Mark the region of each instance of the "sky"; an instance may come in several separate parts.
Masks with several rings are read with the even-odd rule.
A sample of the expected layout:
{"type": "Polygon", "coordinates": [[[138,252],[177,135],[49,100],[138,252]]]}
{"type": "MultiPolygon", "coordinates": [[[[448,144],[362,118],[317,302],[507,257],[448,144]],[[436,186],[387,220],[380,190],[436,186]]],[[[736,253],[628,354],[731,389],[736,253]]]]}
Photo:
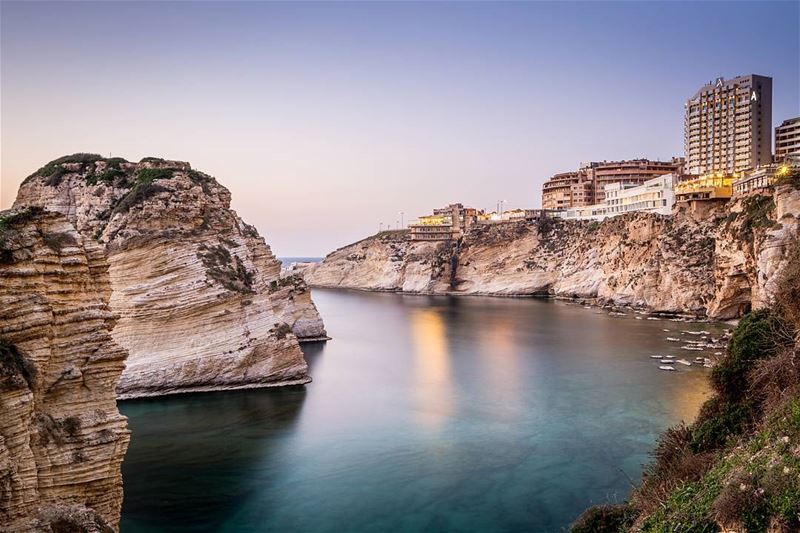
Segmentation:
{"type": "Polygon", "coordinates": [[[773,123],[800,114],[800,2],[468,2],[279,3],[257,2],[0,2],[0,208],[10,207],[22,179],[51,159],[78,151],[136,159],[150,156],[189,161],[193,167],[211,174],[232,191],[232,207],[248,222],[256,226],[278,256],[320,256],[385,227],[409,220],[453,201],[491,210],[502,199],[507,207],[539,207],[541,184],[553,173],[575,169],[583,161],[645,157],[666,159],[683,155],[683,104],[699,87],[715,78],[755,73],[773,77],[773,123]]]}

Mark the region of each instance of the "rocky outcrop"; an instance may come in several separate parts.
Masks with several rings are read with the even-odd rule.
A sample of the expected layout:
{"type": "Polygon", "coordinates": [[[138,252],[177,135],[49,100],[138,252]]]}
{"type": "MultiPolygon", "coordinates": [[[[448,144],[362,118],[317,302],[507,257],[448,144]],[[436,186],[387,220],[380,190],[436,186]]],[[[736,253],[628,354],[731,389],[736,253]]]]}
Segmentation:
{"type": "Polygon", "coordinates": [[[731,203],[715,228],[715,261],[713,274],[715,282],[714,297],[708,306],[708,314],[713,317],[725,319],[734,318],[751,308],[760,308],[768,305],[775,290],[777,275],[786,264],[789,248],[798,238],[798,218],[800,214],[800,191],[791,185],[783,185],[776,188],[772,194],[748,196],[731,203]]]}
{"type": "Polygon", "coordinates": [[[51,162],[25,181],[19,191],[15,206],[39,206],[65,214],[83,236],[105,246],[112,289],[110,306],[120,317],[112,335],[130,354],[118,390],[120,399],[183,392],[299,384],[310,381],[297,339],[325,338],[325,330],[303,280],[281,281],[280,264],[255,228],[244,223],[230,208],[230,192],[210,176],[192,169],[188,163],[148,158],[136,163],[79,153],[51,162]]]}
{"type": "Polygon", "coordinates": [[[797,191],[785,185],[772,194],[741,199],[700,219],[683,210],[671,217],[637,212],[597,222],[550,219],[474,226],[459,242],[412,242],[405,232],[386,232],[339,249],[303,271],[304,278],[312,286],[438,294],[477,294],[516,296],[545,295],[640,307],[664,313],[685,313],[723,318],[739,317],[747,309],[764,305],[770,297],[770,282],[781,267],[788,243],[797,235],[797,217],[800,207],[797,191]]]}
{"type": "Polygon", "coordinates": [[[0,212],[0,525],[5,532],[54,531],[104,532],[117,529],[122,499],[121,465],[130,437],[126,419],[118,412],[114,393],[127,353],[109,334],[116,320],[107,303],[111,290],[103,246],[81,236],[64,216],[33,210],[0,212]]]}

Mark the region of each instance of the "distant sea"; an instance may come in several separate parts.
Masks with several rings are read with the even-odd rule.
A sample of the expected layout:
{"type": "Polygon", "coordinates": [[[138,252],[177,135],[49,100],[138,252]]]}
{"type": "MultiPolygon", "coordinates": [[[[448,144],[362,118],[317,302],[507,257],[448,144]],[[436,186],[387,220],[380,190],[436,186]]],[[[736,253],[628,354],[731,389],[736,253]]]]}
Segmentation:
{"type": "Polygon", "coordinates": [[[319,262],[324,258],[320,257],[278,257],[284,267],[288,266],[292,263],[301,262],[319,262]]]}

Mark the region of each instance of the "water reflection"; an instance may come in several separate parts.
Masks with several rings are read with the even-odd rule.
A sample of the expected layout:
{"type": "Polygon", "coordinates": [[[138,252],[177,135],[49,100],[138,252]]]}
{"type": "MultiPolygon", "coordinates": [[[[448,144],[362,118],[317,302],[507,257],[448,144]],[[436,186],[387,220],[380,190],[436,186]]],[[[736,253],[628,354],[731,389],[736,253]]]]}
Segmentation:
{"type": "Polygon", "coordinates": [[[410,313],[409,322],[413,344],[414,378],[414,390],[416,410],[419,422],[431,428],[440,427],[452,413],[452,401],[449,353],[444,320],[437,308],[413,308],[410,313]]]}
{"type": "Polygon", "coordinates": [[[282,476],[278,473],[283,467],[279,457],[286,451],[287,439],[294,431],[306,393],[302,386],[278,391],[261,390],[221,392],[122,402],[121,408],[129,418],[133,444],[123,464],[124,497],[121,530],[127,532],[180,531],[217,531],[254,490],[261,490],[272,480],[282,476]]]}
{"type": "Polygon", "coordinates": [[[316,290],[313,295],[333,340],[325,344],[308,344],[303,347],[314,381],[305,388],[180,396],[141,402],[121,402],[121,409],[129,418],[134,437],[123,467],[125,490],[122,533],[204,531],[245,533],[410,531],[559,532],[587,505],[625,499],[629,490],[628,478],[637,478],[658,433],[676,421],[693,419],[707,389],[707,370],[693,367],[666,373],[647,356],[651,353],[687,354],[664,337],[679,335],[681,329],[713,329],[712,325],[693,325],[615,317],[559,302],[520,299],[423,297],[316,290]]]}

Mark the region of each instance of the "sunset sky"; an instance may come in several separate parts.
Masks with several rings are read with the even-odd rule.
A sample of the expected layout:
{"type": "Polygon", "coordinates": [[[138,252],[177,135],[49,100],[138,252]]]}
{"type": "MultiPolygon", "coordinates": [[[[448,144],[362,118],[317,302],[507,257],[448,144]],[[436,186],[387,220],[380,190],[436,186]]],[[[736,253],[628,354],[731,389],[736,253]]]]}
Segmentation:
{"type": "Polygon", "coordinates": [[[618,3],[357,3],[157,2],[19,3],[2,1],[0,46],[1,207],[9,208],[21,180],[49,160],[74,152],[110,154],[135,160],[148,155],[183,160],[214,176],[232,191],[234,210],[260,230],[278,256],[321,255],[376,231],[380,222],[395,225],[403,210],[405,221],[456,200],[480,208],[491,208],[502,198],[511,207],[539,207],[541,183],[555,172],[575,169],[581,161],[640,157],[665,158],[683,155],[683,102],[712,78],[754,73],[774,77],[773,122],[800,115],[800,2],[618,3]]]}

